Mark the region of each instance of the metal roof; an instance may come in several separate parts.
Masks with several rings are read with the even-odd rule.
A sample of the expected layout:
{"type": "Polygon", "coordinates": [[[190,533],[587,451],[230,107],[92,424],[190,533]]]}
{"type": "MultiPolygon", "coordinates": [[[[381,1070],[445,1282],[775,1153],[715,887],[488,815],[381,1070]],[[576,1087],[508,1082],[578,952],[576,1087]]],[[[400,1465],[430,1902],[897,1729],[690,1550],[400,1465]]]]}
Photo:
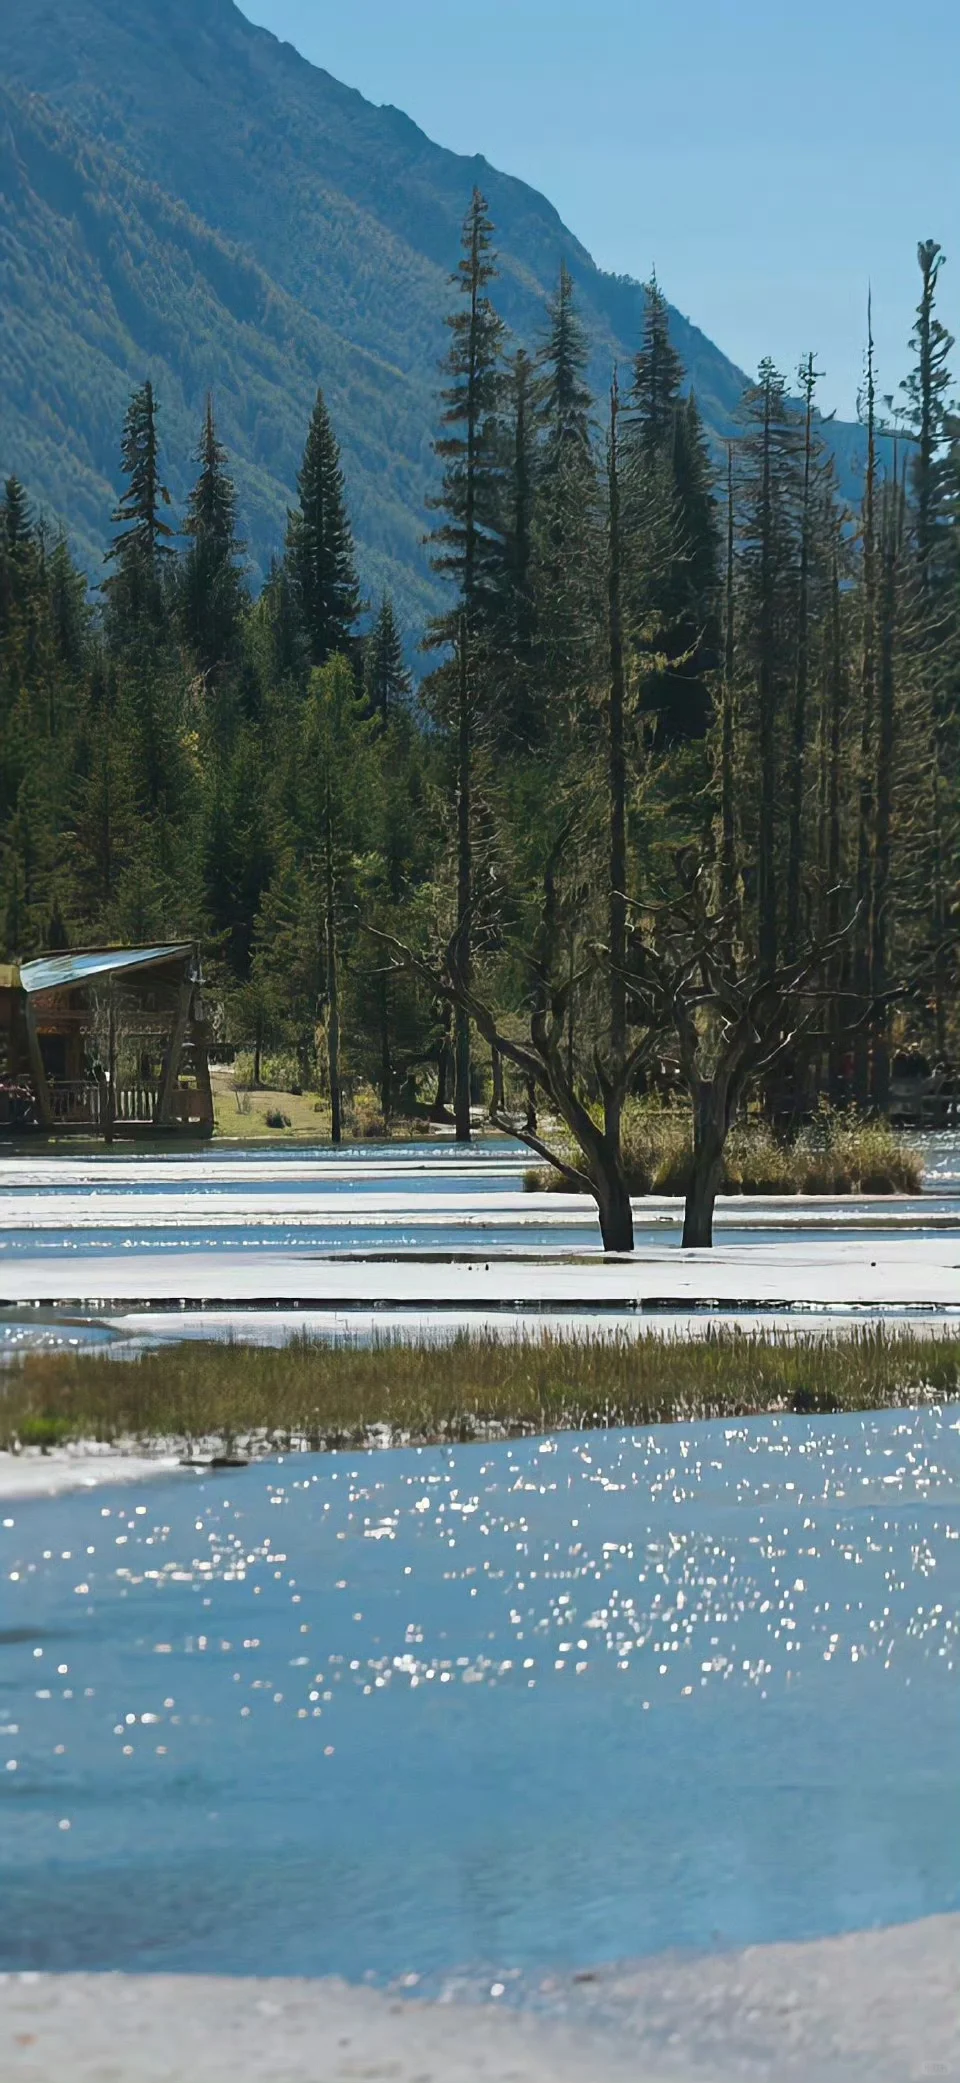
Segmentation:
{"type": "Polygon", "coordinates": [[[194,951],[192,942],[152,947],[67,951],[46,956],[20,966],[20,978],[23,990],[29,995],[64,988],[77,987],[98,979],[160,965],[177,958],[188,958],[194,951]]]}

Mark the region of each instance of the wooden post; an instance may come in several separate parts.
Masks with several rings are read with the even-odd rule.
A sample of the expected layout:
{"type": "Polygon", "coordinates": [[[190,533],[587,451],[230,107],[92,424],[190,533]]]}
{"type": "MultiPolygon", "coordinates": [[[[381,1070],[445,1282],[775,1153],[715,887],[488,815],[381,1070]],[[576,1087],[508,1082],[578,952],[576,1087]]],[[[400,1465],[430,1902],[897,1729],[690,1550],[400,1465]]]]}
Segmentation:
{"type": "Polygon", "coordinates": [[[173,1031],[171,1037],[157,1116],[157,1125],[170,1126],[173,1118],[173,1101],[179,1073],[187,1027],[191,1016],[195,986],[192,976],[182,984],[173,1031]]]}
{"type": "Polygon", "coordinates": [[[200,1125],[202,1130],[206,1130],[212,1134],[215,1127],[215,1112],[206,1041],[198,1039],[194,1034],[194,1048],[198,1089],[204,1101],[204,1113],[200,1125]]]}
{"type": "Polygon", "coordinates": [[[109,986],[108,1043],[107,1087],[106,1096],[105,1138],[108,1143],[113,1143],[117,1114],[117,1043],[116,1012],[112,978],[109,986]]]}
{"type": "Polygon", "coordinates": [[[38,1035],[35,1012],[30,995],[24,994],[24,1009],[30,1066],[34,1083],[37,1109],[43,1126],[49,1131],[55,1126],[52,1102],[38,1035]]]}

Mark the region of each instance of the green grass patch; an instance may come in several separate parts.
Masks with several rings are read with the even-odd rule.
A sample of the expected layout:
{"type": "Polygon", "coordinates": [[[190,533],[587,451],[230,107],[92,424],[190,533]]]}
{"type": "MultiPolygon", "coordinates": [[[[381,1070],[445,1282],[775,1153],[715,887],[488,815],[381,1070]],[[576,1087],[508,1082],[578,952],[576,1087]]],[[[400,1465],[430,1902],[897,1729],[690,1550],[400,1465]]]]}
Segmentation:
{"type": "MultiPolygon", "coordinates": [[[[735,1124],[728,1140],[722,1193],[733,1194],[881,1195],[922,1192],[924,1167],[921,1153],[885,1121],[864,1118],[853,1112],[824,1109],[794,1137],[786,1138],[760,1119],[735,1124]]],[[[624,1159],[631,1193],[640,1196],[652,1193],[681,1196],[686,1192],[692,1164],[691,1124],[688,1110],[634,1102],[625,1111],[623,1127],[624,1159]]],[[[561,1173],[541,1168],[528,1171],[524,1179],[529,1190],[570,1191],[561,1173]]],[[[559,1154],[577,1157],[565,1148],[559,1154]]]]}
{"type": "Polygon", "coordinates": [[[844,1336],[795,1339],[722,1330],[692,1341],[650,1335],[573,1338],[546,1332],[531,1341],[461,1334],[450,1346],[321,1344],[299,1339],[281,1349],[215,1344],[187,1344],[120,1361],[101,1355],[36,1354],[0,1376],[0,1447],[53,1444],[69,1439],[218,1442],[230,1451],[256,1446],[362,1447],[382,1427],[390,1438],[421,1443],[760,1414],[775,1411],[857,1411],[955,1399],[960,1393],[960,1338],[923,1338],[871,1326],[844,1336]]]}

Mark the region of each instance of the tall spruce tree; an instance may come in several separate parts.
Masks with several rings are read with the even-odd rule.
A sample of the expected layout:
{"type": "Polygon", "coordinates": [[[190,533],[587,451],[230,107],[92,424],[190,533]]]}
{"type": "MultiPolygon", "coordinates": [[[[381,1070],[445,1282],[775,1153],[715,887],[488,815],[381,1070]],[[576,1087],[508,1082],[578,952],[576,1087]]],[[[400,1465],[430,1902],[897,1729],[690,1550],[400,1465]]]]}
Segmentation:
{"type": "Polygon", "coordinates": [[[917,635],[932,746],[929,855],[930,933],[933,947],[935,1036],[938,1052],[943,1059],[948,1053],[947,1018],[948,935],[952,910],[950,863],[957,820],[952,768],[955,749],[952,653],[955,649],[956,613],[953,597],[947,488],[947,397],[950,381],[949,357],[955,341],[936,315],[936,294],[944,257],[938,242],[928,238],[917,248],[922,287],[911,344],[915,362],[902,388],[915,444],[912,478],[912,530],[918,592],[917,635]]]}
{"type": "Polygon", "coordinates": [[[484,196],[475,188],[464,226],[461,259],[452,279],[462,301],[445,319],[452,338],[444,365],[442,431],[433,448],[443,467],[443,488],[433,504],[444,517],[431,532],[434,570],[456,583],[458,606],[434,623],[434,640],[444,643],[455,637],[461,613],[466,615],[470,639],[476,642],[495,618],[502,585],[504,523],[502,507],[505,449],[501,412],[503,400],[503,324],[488,293],[498,271],[492,245],[493,229],[484,196]]]}
{"type": "Polygon", "coordinates": [[[356,570],[353,537],[347,510],[340,452],[322,391],[318,391],[298,479],[299,505],[289,518],[287,537],[287,564],[294,586],[310,664],[319,668],[336,654],[346,654],[352,646],[361,605],[356,570]]]}
{"type": "Polygon", "coordinates": [[[511,457],[504,490],[504,551],[500,607],[496,628],[496,640],[500,656],[497,676],[499,684],[495,710],[496,732],[502,744],[520,752],[531,749],[542,741],[545,719],[543,689],[538,667],[537,618],[533,568],[536,471],[534,372],[530,357],[521,348],[512,359],[509,375],[508,400],[511,411],[511,457]]]}
{"type": "MultiPolygon", "coordinates": [[[[457,644],[453,701],[456,737],[456,771],[458,959],[463,975],[471,974],[473,885],[473,767],[478,716],[489,705],[483,685],[486,648],[498,618],[503,590],[504,560],[503,491],[505,448],[501,410],[503,399],[503,324],[488,293],[497,271],[492,245],[493,229],[484,197],[475,187],[463,229],[461,259],[452,279],[461,299],[446,321],[451,337],[444,365],[442,432],[433,447],[443,466],[443,488],[433,504],[443,517],[431,532],[434,570],[454,582],[459,596],[455,607],[432,623],[431,641],[457,644]]],[[[458,1140],[470,1141],[471,1059],[470,1020],[461,1006],[456,1013],[456,1119],[458,1140]]]]}
{"type": "Polygon", "coordinates": [[[151,589],[163,561],[173,556],[173,528],[163,515],[171,505],[171,495],[162,480],[159,455],[158,408],[152,381],[148,380],[132,394],[125,417],[121,443],[121,467],[126,483],[112,518],[117,531],[105,560],[117,567],[116,574],[105,582],[105,590],[114,589],[124,580],[138,593],[146,588],[150,604],[156,606],[156,594],[151,589]]]}
{"type": "Polygon", "coordinates": [[[537,616],[538,669],[548,734],[554,741],[588,676],[603,619],[602,559],[593,559],[587,549],[596,533],[600,499],[592,420],[594,402],[586,380],[590,344],[576,305],[573,278],[563,264],[557,289],[548,307],[548,327],[537,353],[539,446],[533,522],[532,583],[537,616]]]}
{"type": "Polygon", "coordinates": [[[670,338],[668,306],[655,275],[644,285],[644,311],[641,346],[636,356],[630,397],[631,419],[642,452],[650,460],[669,450],[672,441],[685,377],[683,363],[670,338]]]}
{"type": "Polygon", "coordinates": [[[590,355],[588,337],[576,305],[573,278],[565,262],[561,264],[558,286],[548,305],[546,335],[538,350],[539,386],[538,418],[544,442],[542,468],[545,475],[557,470],[571,449],[582,457],[590,455],[592,443],[591,422],[594,401],[585,377],[590,355]]]}
{"type": "Polygon", "coordinates": [[[809,353],[798,371],[803,410],[802,480],[800,494],[796,621],[796,657],[789,729],[789,749],[787,767],[788,801],[788,840],[786,874],[786,919],[784,945],[788,961],[796,958],[803,924],[803,881],[806,868],[804,814],[808,751],[816,509],[816,496],[820,467],[820,445],[815,425],[815,404],[818,376],[813,353],[809,353]]]}
{"type": "Polygon", "coordinates": [[[393,603],[389,595],[385,593],[365,649],[365,688],[370,711],[385,726],[408,707],[412,692],[412,679],[404,657],[403,642],[393,603]]]}
{"type": "Polygon", "coordinates": [[[742,714],[746,723],[744,783],[753,801],[751,833],[755,863],[754,910],[760,962],[767,973],[775,970],[781,943],[782,830],[781,803],[782,758],[789,690],[795,675],[794,623],[798,560],[797,525],[801,478],[802,429],[787,395],[784,379],[768,358],[761,365],[757,382],[746,390],[741,409],[746,429],[742,445],[741,551],[741,612],[742,714]]]}
{"type": "Polygon", "coordinates": [[[237,534],[237,492],[227,468],[227,456],[217,434],[212,397],[208,396],[196,460],[201,468],[189,498],[182,532],[190,542],[180,575],[179,601],[184,638],[199,670],[211,683],[222,677],[225,668],[237,659],[246,596],[240,563],[244,547],[237,534]]]}
{"type": "Polygon", "coordinates": [[[624,517],[633,626],[648,631],[648,646],[663,663],[646,675],[645,705],[659,716],[662,730],[670,738],[702,737],[710,714],[708,677],[717,668],[719,649],[719,543],[713,467],[696,400],[683,394],[686,371],[669,335],[669,309],[655,276],[645,287],[643,331],[628,401],[624,517]]]}

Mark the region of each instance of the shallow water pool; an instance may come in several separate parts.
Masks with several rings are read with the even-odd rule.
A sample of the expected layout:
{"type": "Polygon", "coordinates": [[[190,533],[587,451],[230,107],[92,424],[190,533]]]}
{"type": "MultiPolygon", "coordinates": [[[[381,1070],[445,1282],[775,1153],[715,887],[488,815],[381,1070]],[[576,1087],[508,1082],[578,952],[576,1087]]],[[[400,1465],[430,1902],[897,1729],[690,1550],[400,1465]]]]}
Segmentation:
{"type": "Polygon", "coordinates": [[[420,1987],[499,1974],[521,1992],[546,1970],[667,1949],[789,1938],[914,1917],[960,1905],[957,1628],[960,1617],[960,1418],[956,1409],[838,1420],[766,1420],[439,1451],[316,1457],[0,1509],[0,1968],[145,1969],[423,1978],[420,1987]]]}

